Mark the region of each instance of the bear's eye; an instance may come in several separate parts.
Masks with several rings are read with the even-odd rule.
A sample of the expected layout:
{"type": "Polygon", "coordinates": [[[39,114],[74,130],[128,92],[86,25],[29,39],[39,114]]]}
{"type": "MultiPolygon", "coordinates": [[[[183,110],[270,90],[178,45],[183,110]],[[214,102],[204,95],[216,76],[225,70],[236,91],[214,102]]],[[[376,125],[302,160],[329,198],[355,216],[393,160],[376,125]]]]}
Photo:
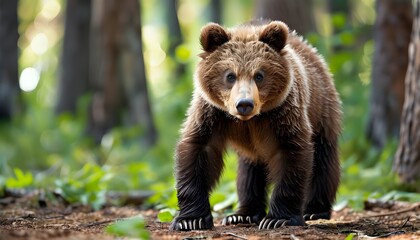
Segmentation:
{"type": "Polygon", "coordinates": [[[226,79],[228,83],[234,83],[236,80],[236,75],[233,73],[229,73],[228,75],[227,73],[226,79]]]}
{"type": "Polygon", "coordinates": [[[263,81],[264,77],[263,73],[259,72],[257,72],[254,77],[255,82],[259,83],[263,81]]]}

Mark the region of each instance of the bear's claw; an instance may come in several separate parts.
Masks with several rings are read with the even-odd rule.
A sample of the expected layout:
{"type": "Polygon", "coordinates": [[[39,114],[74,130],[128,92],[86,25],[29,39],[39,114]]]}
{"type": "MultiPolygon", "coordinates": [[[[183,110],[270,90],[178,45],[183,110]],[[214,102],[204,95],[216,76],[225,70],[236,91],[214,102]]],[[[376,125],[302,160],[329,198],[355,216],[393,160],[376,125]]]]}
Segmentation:
{"type": "Polygon", "coordinates": [[[281,226],[285,226],[289,225],[290,221],[290,220],[283,219],[271,218],[265,218],[260,222],[259,227],[259,229],[273,229],[277,228],[281,226]]]}
{"type": "Polygon", "coordinates": [[[178,222],[175,227],[177,228],[175,230],[187,231],[190,230],[200,230],[204,229],[203,220],[203,218],[198,218],[200,219],[191,219],[187,220],[185,219],[178,222]]]}
{"type": "Polygon", "coordinates": [[[260,223],[259,225],[259,229],[275,229],[284,226],[301,226],[305,225],[305,224],[302,218],[300,221],[299,218],[291,217],[287,219],[288,218],[265,217],[260,223]]]}
{"type": "Polygon", "coordinates": [[[253,217],[251,216],[235,215],[231,215],[226,217],[222,219],[222,225],[226,226],[231,225],[233,225],[243,223],[247,224],[256,223],[253,219],[253,217]]]}
{"type": "Polygon", "coordinates": [[[213,219],[210,213],[206,216],[193,218],[195,217],[180,216],[174,219],[170,227],[171,230],[183,231],[200,230],[205,230],[212,229],[213,227],[213,219]]]}
{"type": "Polygon", "coordinates": [[[305,221],[310,220],[326,219],[330,219],[331,217],[331,216],[330,212],[324,212],[322,213],[313,213],[315,214],[308,213],[303,216],[303,217],[305,221]]]}

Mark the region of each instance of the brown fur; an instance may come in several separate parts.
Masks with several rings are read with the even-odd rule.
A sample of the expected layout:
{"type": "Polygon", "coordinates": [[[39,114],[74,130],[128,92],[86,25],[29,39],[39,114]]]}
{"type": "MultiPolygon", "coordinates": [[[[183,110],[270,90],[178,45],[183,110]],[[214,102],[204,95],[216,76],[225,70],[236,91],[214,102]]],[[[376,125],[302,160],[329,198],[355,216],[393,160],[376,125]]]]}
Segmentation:
{"type": "Polygon", "coordinates": [[[294,33],[289,33],[287,26],[281,22],[242,25],[228,30],[216,24],[209,24],[202,29],[200,40],[204,50],[195,77],[195,88],[194,95],[176,152],[176,174],[180,214],[173,222],[172,229],[185,230],[213,228],[213,224],[208,199],[210,192],[217,182],[223,167],[222,155],[228,146],[234,147],[240,157],[238,180],[239,209],[235,214],[224,219],[224,224],[234,224],[244,222],[260,223],[260,229],[274,228],[284,225],[304,225],[303,219],[329,218],[332,204],[335,198],[340,173],[337,147],[341,121],[340,101],[330,74],[324,61],[315,50],[294,33]],[[270,202],[268,214],[266,216],[266,185],[273,182],[274,187],[270,202]]]}

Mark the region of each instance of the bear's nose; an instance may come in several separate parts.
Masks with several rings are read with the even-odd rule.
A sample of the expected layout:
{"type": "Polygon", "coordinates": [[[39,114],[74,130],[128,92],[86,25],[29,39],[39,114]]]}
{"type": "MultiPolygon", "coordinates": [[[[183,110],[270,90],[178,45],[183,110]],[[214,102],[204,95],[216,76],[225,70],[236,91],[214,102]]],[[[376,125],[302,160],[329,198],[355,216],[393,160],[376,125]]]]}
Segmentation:
{"type": "Polygon", "coordinates": [[[241,99],[237,101],[236,106],[237,110],[239,114],[245,116],[249,115],[252,111],[254,107],[254,103],[252,99],[241,99]]]}

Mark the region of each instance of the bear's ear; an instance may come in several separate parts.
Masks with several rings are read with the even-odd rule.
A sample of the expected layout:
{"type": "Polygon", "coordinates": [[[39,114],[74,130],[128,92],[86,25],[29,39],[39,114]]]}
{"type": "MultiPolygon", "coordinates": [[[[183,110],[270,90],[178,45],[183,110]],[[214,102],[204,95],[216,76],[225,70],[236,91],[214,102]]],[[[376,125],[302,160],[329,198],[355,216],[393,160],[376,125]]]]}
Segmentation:
{"type": "Polygon", "coordinates": [[[229,41],[229,36],[228,34],[223,27],[215,23],[210,23],[203,27],[201,31],[200,42],[204,51],[209,52],[211,52],[215,50],[220,46],[225,43],[229,41]]]}
{"type": "Polygon", "coordinates": [[[273,21],[263,28],[259,36],[259,41],[261,41],[267,44],[271,47],[276,51],[278,52],[283,49],[286,44],[287,39],[289,30],[288,26],[284,23],[280,21],[273,21]]]}

